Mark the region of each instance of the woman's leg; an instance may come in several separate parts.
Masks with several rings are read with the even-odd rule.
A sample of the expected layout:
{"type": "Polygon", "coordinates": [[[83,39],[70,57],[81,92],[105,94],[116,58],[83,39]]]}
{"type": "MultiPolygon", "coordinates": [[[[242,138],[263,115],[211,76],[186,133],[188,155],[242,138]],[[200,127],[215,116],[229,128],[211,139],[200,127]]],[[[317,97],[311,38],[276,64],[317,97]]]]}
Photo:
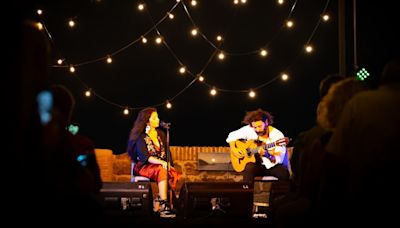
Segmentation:
{"type": "Polygon", "coordinates": [[[167,193],[168,189],[167,182],[167,173],[165,169],[161,167],[158,173],[158,184],[159,194],[160,200],[167,200],[167,193]]]}
{"type": "Polygon", "coordinates": [[[166,180],[162,180],[158,182],[159,196],[161,200],[167,200],[167,182],[166,180]]]}

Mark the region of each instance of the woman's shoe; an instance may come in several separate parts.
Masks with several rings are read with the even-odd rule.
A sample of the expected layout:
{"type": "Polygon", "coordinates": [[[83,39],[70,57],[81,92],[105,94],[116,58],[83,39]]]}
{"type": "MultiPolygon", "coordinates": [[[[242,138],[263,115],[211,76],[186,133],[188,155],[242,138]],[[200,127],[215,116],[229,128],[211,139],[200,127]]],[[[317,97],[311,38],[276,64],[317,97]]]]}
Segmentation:
{"type": "Polygon", "coordinates": [[[175,218],[176,216],[176,215],[171,209],[168,204],[166,200],[160,200],[160,207],[159,214],[161,218],[175,218]]]}

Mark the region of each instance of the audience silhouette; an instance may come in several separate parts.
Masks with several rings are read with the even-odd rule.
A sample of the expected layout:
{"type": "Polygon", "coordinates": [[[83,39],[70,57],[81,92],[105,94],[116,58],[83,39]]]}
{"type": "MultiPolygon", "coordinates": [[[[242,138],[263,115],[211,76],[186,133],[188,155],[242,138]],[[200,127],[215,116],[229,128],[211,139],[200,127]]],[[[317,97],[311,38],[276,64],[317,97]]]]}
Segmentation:
{"type": "Polygon", "coordinates": [[[382,225],[397,222],[397,211],[392,209],[400,202],[396,182],[398,175],[397,165],[400,161],[397,141],[399,137],[400,115],[400,58],[396,57],[386,64],[382,73],[379,87],[375,90],[361,93],[353,97],[347,104],[332,136],[327,146],[327,152],[323,164],[325,170],[320,192],[319,210],[322,217],[336,221],[358,224],[377,224],[382,225]],[[333,215],[340,212],[339,217],[333,215]]]}

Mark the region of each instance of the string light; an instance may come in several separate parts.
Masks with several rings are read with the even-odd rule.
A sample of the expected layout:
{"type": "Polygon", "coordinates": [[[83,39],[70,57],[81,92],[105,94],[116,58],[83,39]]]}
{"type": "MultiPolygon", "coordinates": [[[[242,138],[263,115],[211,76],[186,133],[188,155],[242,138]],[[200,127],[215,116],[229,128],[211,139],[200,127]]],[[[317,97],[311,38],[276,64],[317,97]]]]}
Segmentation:
{"type": "Polygon", "coordinates": [[[91,95],[91,91],[90,90],[86,90],[85,92],[85,96],[88,97],[92,96],[91,95]]]}
{"type": "Polygon", "coordinates": [[[166,108],[169,109],[173,108],[172,107],[172,104],[167,100],[166,104],[166,108]]]}
{"type": "Polygon", "coordinates": [[[108,56],[106,61],[107,61],[108,64],[112,63],[113,60],[112,59],[110,56],[108,56]]]}
{"type": "Polygon", "coordinates": [[[267,56],[268,53],[267,50],[263,49],[260,50],[260,55],[263,57],[267,56]]]}
{"type": "Polygon", "coordinates": [[[289,76],[288,74],[284,73],[281,74],[281,79],[284,81],[288,80],[289,76]]]}
{"type": "Polygon", "coordinates": [[[256,95],[256,93],[252,90],[250,90],[249,95],[250,98],[254,98],[256,95]]]}
{"type": "MultiPolygon", "coordinates": [[[[186,13],[192,22],[194,26],[195,24],[189,13],[189,12],[185,6],[184,2],[182,2],[182,4],[184,8],[186,13]]],[[[149,32],[157,27],[155,26],[161,23],[164,19],[166,17],[162,18],[161,19],[161,20],[154,24],[156,25],[144,34],[150,33],[149,32]]],[[[215,48],[217,48],[214,44],[213,45],[205,35],[201,33],[202,37],[206,39],[209,44],[211,45],[215,48]]],[[[117,51],[115,53],[119,52],[123,50],[132,45],[135,41],[129,44],[117,51]]],[[[176,3],[168,12],[172,12],[176,6],[177,6],[180,1],[177,1],[177,5],[176,3]]],[[[295,7],[297,0],[296,0],[291,9],[290,15],[292,12],[295,7]]],[[[96,62],[96,60],[88,60],[90,61],[86,61],[85,64],[96,62]]],[[[157,39],[157,42],[161,43],[163,41],[157,39]]],[[[147,42],[147,39],[143,39],[142,42],[147,42]]],[[[249,51],[248,54],[252,54],[253,51],[249,51]]],[[[238,53],[237,53],[233,53],[231,54],[238,55],[238,53]]],[[[81,64],[75,64],[78,65],[83,65],[81,64]]],[[[222,36],[221,39],[222,41],[222,36]]],[[[265,44],[264,46],[266,46],[265,44]]],[[[228,54],[230,54],[229,52],[228,54]]],[[[219,40],[219,37],[218,38],[219,40]]]]}
{"type": "Polygon", "coordinates": [[[146,44],[147,42],[147,38],[143,36],[142,36],[141,40],[143,44],[146,44]]]}
{"type": "Polygon", "coordinates": [[[179,68],[179,73],[182,74],[184,74],[186,71],[186,67],[182,66],[179,68]]]}
{"type": "Polygon", "coordinates": [[[70,19],[68,22],[69,27],[72,28],[76,26],[74,25],[76,25],[74,20],[70,19]]]}
{"type": "Polygon", "coordinates": [[[222,60],[225,58],[225,54],[222,52],[221,51],[218,55],[218,57],[221,61],[222,60]]]}
{"type": "Polygon", "coordinates": [[[72,65],[70,65],[69,70],[72,74],[73,73],[76,71],[74,66],[72,65]]]}
{"type": "Polygon", "coordinates": [[[311,45],[307,45],[305,46],[305,50],[308,54],[309,53],[313,52],[313,47],[311,45]]]}
{"type": "MultiPolygon", "coordinates": [[[[235,56],[242,55],[250,55],[255,54],[259,52],[259,48],[258,48],[251,51],[244,51],[240,53],[234,52],[230,52],[226,50],[223,51],[227,54],[225,55],[237,55],[235,56]]],[[[189,11],[187,7],[185,5],[184,1],[182,1],[182,5],[189,19],[192,23],[194,26],[198,27],[191,16],[189,11]]],[[[213,47],[214,49],[219,50],[219,49],[215,44],[210,41],[205,34],[201,33],[201,31],[199,28],[199,32],[202,36],[209,44],[209,45],[213,47]]],[[[291,15],[296,7],[295,7],[297,4],[297,0],[295,0],[287,17],[289,21],[289,19],[291,16],[291,15]]],[[[235,3],[233,4],[243,4],[241,1],[237,0],[233,2],[235,3]]],[[[280,30],[285,27],[287,27],[286,23],[285,22],[283,27],[282,25],[280,28],[280,30]]],[[[265,47],[270,46],[268,45],[271,41],[264,45],[261,46],[265,47]]],[[[289,23],[292,27],[294,24],[294,22],[292,21],[289,23]]],[[[327,5],[330,0],[327,0],[327,5]]],[[[245,4],[248,1],[244,1],[245,4]]],[[[324,12],[326,8],[327,7],[325,7],[324,12]]],[[[278,30],[277,35],[279,32],[278,30]]]]}
{"type": "Polygon", "coordinates": [[[161,36],[157,36],[159,37],[156,37],[155,41],[157,44],[161,44],[163,40],[161,36]]]}
{"type": "Polygon", "coordinates": [[[63,63],[63,59],[58,59],[57,62],[58,65],[62,65],[63,63]]]}
{"type": "Polygon", "coordinates": [[[43,30],[43,24],[39,22],[38,23],[37,21],[36,26],[39,30],[43,30]]]}
{"type": "Polygon", "coordinates": [[[191,32],[192,36],[197,36],[198,34],[198,30],[196,29],[192,29],[191,32]]]}
{"type": "Polygon", "coordinates": [[[294,26],[294,22],[292,20],[288,20],[287,22],[286,20],[286,27],[288,28],[292,28],[294,26]]]}
{"type": "Polygon", "coordinates": [[[330,18],[328,14],[324,14],[323,16],[322,14],[322,19],[326,22],[327,20],[328,22],[330,18]]]}
{"type": "Polygon", "coordinates": [[[201,83],[202,82],[206,79],[201,75],[198,75],[198,79],[201,83]]]}
{"type": "Polygon", "coordinates": [[[42,15],[43,13],[44,12],[40,9],[36,9],[38,10],[36,11],[38,15],[42,15]]]}
{"type": "Polygon", "coordinates": [[[143,3],[142,3],[138,5],[138,9],[139,11],[143,11],[145,7],[143,3]]]}
{"type": "Polygon", "coordinates": [[[217,94],[217,91],[214,87],[213,89],[211,89],[210,93],[213,97],[214,96],[217,94]]]}
{"type": "MultiPolygon", "coordinates": [[[[159,36],[156,37],[155,42],[158,44],[165,42],[164,40],[158,31],[156,26],[160,23],[161,23],[163,19],[156,23],[153,29],[156,29],[159,35],[159,36]]],[[[260,55],[264,57],[268,55],[268,51],[264,49],[260,49],[257,51],[260,55]]],[[[221,50],[218,55],[218,58],[222,61],[225,57],[225,53],[221,50]]],[[[139,39],[138,40],[143,42],[141,43],[147,43],[147,39],[143,36],[148,34],[148,32],[147,32],[139,39]]],[[[293,27],[294,23],[292,20],[287,20],[286,26],[289,27],[293,27]]],[[[72,65],[72,63],[69,68],[71,73],[75,72],[75,68],[74,65],[77,66],[81,64],[76,64],[72,65]]],[[[214,96],[218,93],[214,86],[212,90],[211,88],[210,94],[214,96]]],[[[204,81],[204,77],[199,74],[196,76],[196,80],[200,81],[204,81]]],[[[191,33],[194,35],[200,34],[199,33],[198,29],[192,29],[191,33]]],[[[71,19],[69,22],[70,27],[74,27],[76,22],[71,19]]],[[[288,75],[286,74],[282,74],[281,76],[282,80],[286,80],[288,79],[288,75]]],[[[248,93],[250,97],[254,97],[256,92],[252,90],[248,93]]],[[[165,17],[169,17],[171,19],[175,18],[173,17],[175,16],[171,13],[167,13],[165,17]]],[[[107,63],[111,63],[112,61],[111,55],[107,55],[107,63]]],[[[222,36],[218,35],[216,39],[218,40],[216,41],[222,41],[222,36]]],[[[60,59],[56,62],[60,65],[65,61],[60,59]],[[61,64],[59,61],[61,60],[61,64]]],[[[258,87],[256,87],[257,89],[269,83],[264,83],[264,84],[258,87]]],[[[206,66],[203,67],[202,72],[203,72],[208,64],[207,62],[206,66]]],[[[246,0],[242,0],[241,3],[244,3],[243,4],[247,2],[246,0]]],[[[183,73],[184,73],[188,70],[184,67],[183,73]]],[[[169,106],[167,105],[172,106],[170,102],[165,105],[169,106]]],[[[312,46],[310,45],[311,50],[310,53],[313,49],[312,46]]],[[[194,1],[195,5],[197,5],[197,1],[194,1]]],[[[323,16],[321,20],[325,20],[323,16]]],[[[193,74],[189,72],[192,76],[194,76],[193,74]]],[[[309,39],[311,39],[311,38],[313,34],[312,34],[309,39]]],[[[89,62],[95,62],[93,61],[86,61],[89,62]]],[[[182,2],[178,0],[177,0],[177,2],[182,2]]],[[[205,36],[201,33],[203,37],[205,36]]],[[[307,51],[307,47],[306,46],[306,51],[309,52],[307,51]]],[[[180,72],[182,73],[181,70],[180,68],[180,72]]],[[[143,4],[143,8],[144,10],[144,6],[143,4]]],[[[182,4],[184,5],[183,1],[182,4]]],[[[165,45],[167,45],[166,42],[165,45]]],[[[222,91],[224,91],[223,88],[222,91]]],[[[134,43],[133,41],[132,44],[134,43]]],[[[124,49],[119,49],[122,50],[124,49]]],[[[229,90],[224,90],[227,91],[229,90]]]]}
{"type": "Polygon", "coordinates": [[[129,115],[130,111],[129,112],[129,108],[124,108],[123,113],[125,115],[129,115]]]}

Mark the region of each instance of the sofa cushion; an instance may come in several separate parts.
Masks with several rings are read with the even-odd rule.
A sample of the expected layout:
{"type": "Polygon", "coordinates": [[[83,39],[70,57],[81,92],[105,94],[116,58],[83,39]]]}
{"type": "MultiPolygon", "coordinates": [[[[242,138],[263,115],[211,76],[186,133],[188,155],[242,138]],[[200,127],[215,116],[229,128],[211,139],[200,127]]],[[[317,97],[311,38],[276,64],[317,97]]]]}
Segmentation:
{"type": "Polygon", "coordinates": [[[112,151],[113,150],[96,148],[95,151],[96,159],[100,169],[100,173],[102,181],[104,182],[109,181],[113,181],[113,164],[114,156],[112,151]]]}
{"type": "Polygon", "coordinates": [[[114,172],[112,172],[116,175],[130,175],[131,173],[131,160],[128,154],[126,153],[122,153],[124,154],[115,155],[114,159],[114,163],[113,168],[114,172]]]}
{"type": "Polygon", "coordinates": [[[175,167],[179,167],[176,169],[182,169],[182,172],[183,176],[187,182],[192,182],[215,181],[232,181],[237,182],[242,180],[242,175],[239,173],[232,171],[234,172],[220,171],[200,171],[197,169],[197,165],[198,165],[197,161],[184,161],[178,160],[173,163],[175,163],[175,167]]]}

